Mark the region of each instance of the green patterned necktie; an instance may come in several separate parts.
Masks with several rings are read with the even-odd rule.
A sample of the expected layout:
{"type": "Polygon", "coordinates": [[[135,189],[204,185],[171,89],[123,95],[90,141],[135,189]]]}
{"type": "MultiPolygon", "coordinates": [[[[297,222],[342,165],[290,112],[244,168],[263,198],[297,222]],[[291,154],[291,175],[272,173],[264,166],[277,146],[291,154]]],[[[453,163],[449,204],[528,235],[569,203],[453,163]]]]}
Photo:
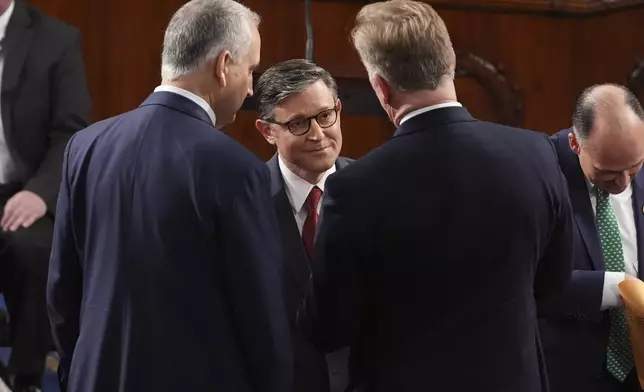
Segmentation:
{"type": "MultiPolygon", "coordinates": [[[[596,216],[597,227],[604,258],[606,271],[625,272],[625,267],[623,251],[619,228],[616,218],[613,212],[609,198],[609,193],[595,187],[597,197],[596,216]]],[[[610,331],[607,352],[607,369],[618,381],[624,381],[633,367],[633,361],[628,334],[625,313],[623,308],[614,308],[610,311],[610,331]]]]}

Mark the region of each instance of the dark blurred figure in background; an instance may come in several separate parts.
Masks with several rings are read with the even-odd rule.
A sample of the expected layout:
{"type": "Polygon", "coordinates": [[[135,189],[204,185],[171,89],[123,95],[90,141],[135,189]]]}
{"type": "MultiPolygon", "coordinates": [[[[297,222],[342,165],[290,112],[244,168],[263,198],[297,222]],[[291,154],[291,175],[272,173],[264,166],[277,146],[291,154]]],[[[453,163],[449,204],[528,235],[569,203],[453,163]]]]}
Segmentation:
{"type": "Polygon", "coordinates": [[[90,119],[91,105],[82,57],[81,38],[77,30],[36,10],[22,0],[0,0],[0,114],[0,202],[3,207],[0,241],[0,289],[5,297],[10,319],[10,341],[12,353],[8,366],[9,377],[15,391],[39,391],[47,352],[52,346],[45,302],[45,291],[55,210],[60,181],[62,157],[67,142],[72,134],[88,125],[90,119]]]}

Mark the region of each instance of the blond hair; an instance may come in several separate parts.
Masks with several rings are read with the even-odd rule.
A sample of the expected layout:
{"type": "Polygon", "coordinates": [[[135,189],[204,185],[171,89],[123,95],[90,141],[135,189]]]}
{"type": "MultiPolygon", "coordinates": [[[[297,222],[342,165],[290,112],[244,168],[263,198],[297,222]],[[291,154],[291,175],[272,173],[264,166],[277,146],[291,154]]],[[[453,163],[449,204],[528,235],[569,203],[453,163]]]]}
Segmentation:
{"type": "Polygon", "coordinates": [[[371,78],[376,73],[395,87],[403,91],[434,90],[438,87],[442,79],[446,77],[453,79],[455,68],[455,53],[445,23],[430,5],[417,1],[394,0],[370,4],[363,7],[356,17],[356,24],[351,33],[353,43],[371,78]]]}

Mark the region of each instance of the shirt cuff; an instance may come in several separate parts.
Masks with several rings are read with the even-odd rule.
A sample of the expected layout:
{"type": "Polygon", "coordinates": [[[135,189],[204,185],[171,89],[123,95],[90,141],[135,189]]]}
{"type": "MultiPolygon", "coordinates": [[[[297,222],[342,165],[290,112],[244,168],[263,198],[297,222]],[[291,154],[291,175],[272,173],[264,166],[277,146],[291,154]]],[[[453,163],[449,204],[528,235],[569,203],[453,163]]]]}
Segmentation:
{"type": "Polygon", "coordinates": [[[604,281],[602,300],[601,306],[601,310],[605,310],[609,308],[621,307],[623,303],[621,297],[621,295],[618,288],[618,284],[622,281],[626,279],[626,274],[622,272],[605,272],[604,281]]]}

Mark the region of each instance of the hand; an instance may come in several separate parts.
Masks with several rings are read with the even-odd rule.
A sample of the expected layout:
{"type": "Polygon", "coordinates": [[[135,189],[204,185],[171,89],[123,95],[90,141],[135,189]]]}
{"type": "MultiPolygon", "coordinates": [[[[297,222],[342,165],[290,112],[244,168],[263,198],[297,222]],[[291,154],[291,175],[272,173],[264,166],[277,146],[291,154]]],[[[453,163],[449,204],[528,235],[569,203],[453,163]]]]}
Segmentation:
{"type": "Polygon", "coordinates": [[[47,210],[46,204],[42,198],[36,194],[30,191],[22,191],[17,193],[9,199],[5,205],[3,215],[0,224],[4,231],[16,231],[21,227],[26,228],[30,227],[33,223],[44,216],[47,210]]]}

